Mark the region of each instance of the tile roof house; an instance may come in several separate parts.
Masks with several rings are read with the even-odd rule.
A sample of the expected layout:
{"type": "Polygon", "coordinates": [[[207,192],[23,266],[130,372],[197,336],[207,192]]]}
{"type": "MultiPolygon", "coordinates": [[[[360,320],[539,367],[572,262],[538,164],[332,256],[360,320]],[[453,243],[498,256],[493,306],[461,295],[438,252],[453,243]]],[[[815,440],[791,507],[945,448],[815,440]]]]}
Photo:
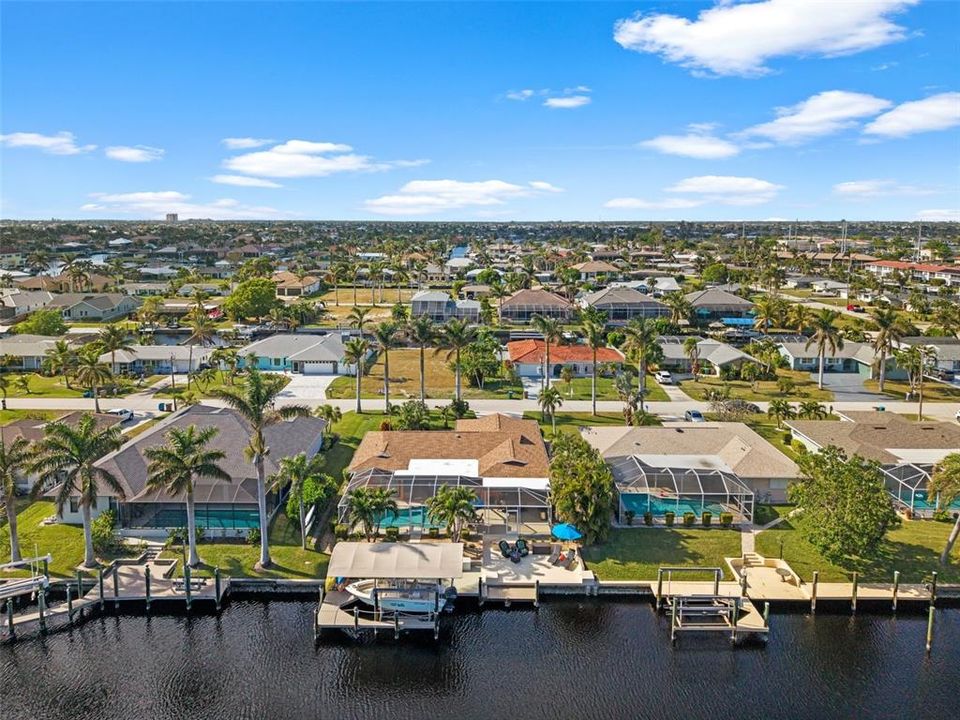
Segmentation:
{"type": "Polygon", "coordinates": [[[344,361],[345,349],[339,334],[318,335],[302,333],[295,334],[277,334],[252,343],[242,348],[239,355],[244,358],[251,354],[257,357],[257,366],[260,370],[293,372],[309,375],[353,374],[353,367],[344,361]]]}
{"type": "MultiPolygon", "coordinates": [[[[256,472],[243,451],[249,441],[250,429],[245,420],[233,409],[194,404],[170,416],[98,461],[96,465],[114,474],[124,491],[122,499],[103,487],[103,496],[98,499],[96,513],[111,507],[118,509],[119,525],[123,528],[154,530],[166,534],[166,528],[185,527],[185,497],[171,496],[164,491],[148,489],[146,484],[148,461],[144,450],[166,443],[166,432],[173,428],[184,428],[195,424],[198,428],[215,427],[219,430],[209,446],[227,454],[219,464],[232,477],[232,482],[204,479],[195,480],[194,491],[198,526],[203,527],[207,536],[239,536],[258,526],[256,472]]],[[[264,459],[267,476],[276,472],[281,458],[304,452],[311,458],[320,450],[325,422],[319,418],[305,417],[270,425],[263,431],[271,453],[264,459]]],[[[75,519],[65,512],[64,522],[80,522],[79,515],[75,519]]],[[[272,492],[268,498],[268,510],[276,501],[272,492]]]]}
{"type": "MultiPolygon", "coordinates": [[[[543,339],[523,339],[507,342],[508,362],[517,369],[518,374],[522,377],[542,377],[544,371],[545,353],[546,348],[543,339]]],[[[550,364],[549,376],[559,377],[563,367],[568,366],[572,368],[576,377],[592,376],[593,366],[593,351],[589,346],[581,344],[560,345],[551,343],[550,350],[550,364]]],[[[597,363],[625,363],[625,356],[618,350],[611,347],[597,348],[597,363]]]]}
{"type": "Polygon", "coordinates": [[[607,319],[610,324],[625,324],[634,318],[643,317],[663,317],[669,315],[669,308],[659,301],[637,290],[626,287],[609,287],[586,295],[579,299],[579,304],[583,307],[593,307],[606,313],[607,319]]]}
{"type": "MultiPolygon", "coordinates": [[[[19,288],[31,290],[45,290],[56,293],[66,293],[73,292],[78,285],[76,281],[64,272],[56,276],[42,275],[29,278],[15,282],[19,288]]],[[[116,281],[107,276],[96,273],[91,273],[84,286],[94,292],[101,292],[112,286],[116,281]]]]}
{"type": "Polygon", "coordinates": [[[286,297],[290,296],[294,297],[310,295],[318,292],[321,286],[320,278],[313,275],[305,275],[302,279],[295,273],[287,271],[279,271],[274,273],[271,279],[276,283],[276,292],[278,296],[286,297]]]}
{"type": "Polygon", "coordinates": [[[598,277],[605,276],[619,276],[621,270],[610,263],[604,261],[591,260],[576,264],[570,267],[579,272],[581,281],[595,281],[598,277]]]}
{"type": "Polygon", "coordinates": [[[788,484],[799,477],[799,470],[796,464],[744,423],[711,422],[699,423],[667,422],[661,427],[635,427],[599,426],[581,428],[581,434],[609,463],[618,458],[634,456],[648,466],[705,470],[718,470],[734,474],[756,493],[769,493],[771,501],[784,501],[788,484]]]}
{"type": "Polygon", "coordinates": [[[520,324],[529,322],[534,315],[539,315],[566,321],[572,316],[573,306],[570,301],[556,294],[541,288],[520,289],[502,301],[500,308],[500,316],[504,321],[520,324]]]}

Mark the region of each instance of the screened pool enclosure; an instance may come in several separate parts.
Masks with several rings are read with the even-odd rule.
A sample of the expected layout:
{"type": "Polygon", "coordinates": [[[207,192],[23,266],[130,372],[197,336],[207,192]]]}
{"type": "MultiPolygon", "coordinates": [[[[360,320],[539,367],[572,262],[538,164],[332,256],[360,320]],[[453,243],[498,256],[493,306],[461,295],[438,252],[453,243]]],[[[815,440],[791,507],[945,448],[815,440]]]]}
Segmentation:
{"type": "Polygon", "coordinates": [[[381,488],[392,492],[399,509],[396,513],[388,513],[382,518],[381,527],[393,527],[424,530],[433,527],[426,510],[427,501],[435,495],[441,486],[465,487],[474,492],[477,498],[474,504],[480,524],[489,527],[505,526],[511,529],[527,529],[543,523],[552,523],[547,479],[534,478],[481,478],[462,475],[432,475],[369,469],[354,474],[338,504],[338,523],[348,523],[350,514],[349,494],[360,488],[374,489],[381,488]]]}
{"type": "Polygon", "coordinates": [[[658,521],[668,512],[674,512],[678,522],[684,513],[692,512],[699,517],[707,510],[716,517],[723,512],[733,513],[735,521],[751,521],[753,516],[754,492],[734,474],[725,470],[690,467],[656,467],[646,464],[638,456],[608,458],[614,479],[617,493],[617,514],[619,522],[624,522],[626,512],[631,511],[638,517],[649,511],[658,521]]]}
{"type": "MultiPolygon", "coordinates": [[[[886,488],[900,509],[909,510],[916,516],[925,517],[931,517],[938,508],[939,497],[935,495],[931,497],[928,493],[927,488],[933,468],[931,464],[901,464],[882,467],[886,488]]],[[[960,499],[956,499],[949,507],[940,508],[951,512],[960,511],[960,499]]]]}

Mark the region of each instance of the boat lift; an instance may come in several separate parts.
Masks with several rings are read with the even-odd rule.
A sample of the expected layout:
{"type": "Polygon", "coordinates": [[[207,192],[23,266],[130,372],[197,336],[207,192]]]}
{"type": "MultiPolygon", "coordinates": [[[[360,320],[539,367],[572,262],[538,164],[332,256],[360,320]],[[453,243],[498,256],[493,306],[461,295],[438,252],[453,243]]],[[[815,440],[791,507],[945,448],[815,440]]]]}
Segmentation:
{"type": "Polygon", "coordinates": [[[38,599],[39,607],[39,620],[41,627],[45,627],[46,593],[50,583],[49,578],[49,564],[52,556],[48,555],[0,564],[0,570],[17,569],[26,566],[30,568],[31,574],[30,578],[14,578],[0,584],[0,600],[6,605],[6,615],[9,634],[14,636],[14,598],[28,596],[34,596],[38,599]]]}

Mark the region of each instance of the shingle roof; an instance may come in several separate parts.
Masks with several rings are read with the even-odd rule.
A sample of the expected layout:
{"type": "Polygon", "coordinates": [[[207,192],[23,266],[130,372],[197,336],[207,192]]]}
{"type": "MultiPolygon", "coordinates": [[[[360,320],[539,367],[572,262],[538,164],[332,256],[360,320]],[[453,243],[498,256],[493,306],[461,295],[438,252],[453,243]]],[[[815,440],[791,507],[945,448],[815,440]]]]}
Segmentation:
{"type": "Polygon", "coordinates": [[[531,289],[521,289],[508,298],[503,301],[502,307],[505,308],[531,306],[549,306],[561,308],[569,308],[572,304],[567,300],[554,293],[548,291],[541,288],[533,288],[531,289]]]}
{"type": "Polygon", "coordinates": [[[338,362],[342,361],[345,351],[339,336],[334,334],[320,336],[307,334],[278,334],[250,344],[246,346],[240,351],[241,356],[253,353],[260,357],[283,357],[293,360],[305,361],[338,362]]]}
{"type": "Polygon", "coordinates": [[[583,299],[587,305],[600,308],[616,306],[653,306],[664,307],[663,303],[637,290],[627,287],[613,286],[585,295],[583,299]]]}
{"type": "Polygon", "coordinates": [[[743,308],[751,308],[755,305],[750,301],[718,288],[708,288],[703,290],[697,291],[690,293],[685,296],[695,309],[700,307],[743,308]]]}

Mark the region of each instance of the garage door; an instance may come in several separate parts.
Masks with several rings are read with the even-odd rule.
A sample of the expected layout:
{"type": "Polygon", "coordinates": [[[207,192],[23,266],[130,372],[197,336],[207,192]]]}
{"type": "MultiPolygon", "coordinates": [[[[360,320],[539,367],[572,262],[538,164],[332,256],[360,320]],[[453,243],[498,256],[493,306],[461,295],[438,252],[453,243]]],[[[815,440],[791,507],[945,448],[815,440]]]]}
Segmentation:
{"type": "Polygon", "coordinates": [[[303,374],[308,375],[328,375],[335,374],[335,363],[329,362],[305,362],[303,365],[303,374]]]}

